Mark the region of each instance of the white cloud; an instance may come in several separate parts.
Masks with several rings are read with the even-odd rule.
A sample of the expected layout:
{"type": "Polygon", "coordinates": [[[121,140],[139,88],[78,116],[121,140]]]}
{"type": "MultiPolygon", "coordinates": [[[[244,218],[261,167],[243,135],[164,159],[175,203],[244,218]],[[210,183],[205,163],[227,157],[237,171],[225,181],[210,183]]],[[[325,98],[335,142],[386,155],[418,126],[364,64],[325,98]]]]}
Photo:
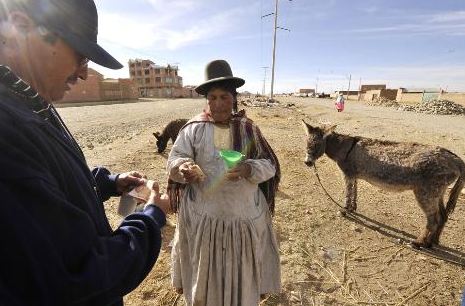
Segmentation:
{"type": "Polygon", "coordinates": [[[199,43],[206,42],[223,35],[229,35],[236,30],[241,28],[241,21],[251,13],[247,8],[243,7],[220,11],[219,13],[210,15],[204,18],[191,18],[191,13],[190,9],[182,10],[179,7],[190,8],[194,6],[194,1],[171,1],[174,3],[155,0],[147,0],[154,4],[157,8],[158,14],[154,12],[153,19],[145,16],[143,21],[135,16],[127,16],[122,13],[121,14],[100,12],[100,28],[99,39],[118,45],[124,48],[140,49],[149,48],[156,50],[173,50],[199,43]]]}
{"type": "Polygon", "coordinates": [[[463,31],[465,31],[465,24],[426,24],[401,24],[401,25],[382,27],[369,28],[357,29],[349,31],[355,33],[375,33],[379,34],[386,33],[396,33],[400,35],[423,34],[437,34],[454,35],[458,35],[463,34],[463,31]]]}
{"type": "Polygon", "coordinates": [[[156,9],[159,11],[163,11],[165,12],[173,10],[184,9],[192,9],[201,5],[201,2],[193,0],[178,0],[174,1],[158,0],[147,0],[147,2],[153,5],[154,9],[156,9]]]}
{"type": "Polygon", "coordinates": [[[361,11],[368,14],[373,14],[379,11],[378,7],[374,6],[369,6],[367,7],[363,7],[359,9],[361,11]]]}
{"type": "Polygon", "coordinates": [[[465,11],[455,11],[453,12],[449,12],[436,14],[432,16],[429,22],[435,23],[440,22],[448,22],[461,21],[465,21],[465,11]]]}
{"type": "Polygon", "coordinates": [[[418,15],[408,14],[404,16],[399,15],[401,21],[396,21],[397,24],[380,27],[368,27],[350,30],[351,33],[368,34],[376,34],[380,35],[385,34],[394,34],[403,36],[406,35],[426,35],[439,34],[451,36],[460,36],[464,34],[465,30],[465,11],[458,11],[456,12],[451,12],[432,14],[420,14],[418,15]],[[402,19],[409,20],[403,24],[402,19]],[[413,24],[412,21],[416,21],[413,24]]]}
{"type": "Polygon", "coordinates": [[[153,45],[161,40],[160,32],[156,30],[160,25],[146,21],[142,23],[142,22],[114,13],[110,14],[104,13],[100,13],[99,17],[100,21],[99,32],[99,40],[104,40],[124,47],[135,48],[145,48],[153,45]]]}

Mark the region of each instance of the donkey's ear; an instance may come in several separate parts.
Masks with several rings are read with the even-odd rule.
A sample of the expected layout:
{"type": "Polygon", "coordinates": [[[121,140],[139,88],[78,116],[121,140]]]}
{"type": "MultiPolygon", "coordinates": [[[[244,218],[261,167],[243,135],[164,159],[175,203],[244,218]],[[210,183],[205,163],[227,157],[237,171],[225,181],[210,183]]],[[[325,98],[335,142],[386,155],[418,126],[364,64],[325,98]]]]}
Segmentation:
{"type": "Polygon", "coordinates": [[[159,139],[160,133],[158,132],[152,134],[154,135],[156,139],[159,139]]]}
{"type": "Polygon", "coordinates": [[[313,127],[308,124],[302,119],[302,125],[304,129],[307,136],[310,134],[310,130],[313,129],[311,128],[313,127]]]}
{"type": "Polygon", "coordinates": [[[338,125],[333,125],[325,127],[324,128],[324,137],[326,137],[331,134],[333,133],[337,126],[338,125]]]}

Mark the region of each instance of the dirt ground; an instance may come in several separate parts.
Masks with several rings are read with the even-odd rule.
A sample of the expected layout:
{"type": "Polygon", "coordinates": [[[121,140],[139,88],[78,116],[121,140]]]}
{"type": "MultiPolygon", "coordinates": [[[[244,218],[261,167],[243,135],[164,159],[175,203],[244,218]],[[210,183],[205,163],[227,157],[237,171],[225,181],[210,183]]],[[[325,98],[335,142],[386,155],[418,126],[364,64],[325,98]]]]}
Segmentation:
{"type": "MultiPolygon", "coordinates": [[[[246,108],[248,116],[256,122],[276,152],[281,164],[282,178],[273,222],[279,240],[282,268],[282,292],[263,301],[263,305],[458,305],[465,280],[465,254],[465,244],[462,236],[465,231],[465,195],[461,194],[455,211],[447,223],[439,246],[430,251],[412,249],[406,242],[419,234],[425,224],[425,220],[411,192],[395,193],[387,192],[363,182],[359,183],[358,216],[354,221],[344,217],[337,206],[329,200],[319,184],[312,169],[304,165],[305,134],[300,122],[302,118],[314,124],[329,122],[337,124],[336,132],[397,141],[412,141],[446,147],[465,159],[465,116],[441,116],[398,111],[394,109],[368,106],[358,102],[347,102],[345,111],[339,114],[335,111],[331,100],[303,98],[280,98],[281,106],[269,108],[246,108]],[[288,103],[296,103],[291,107],[282,107],[288,103]]],[[[165,164],[171,144],[164,154],[156,154],[153,132],[160,130],[169,121],[176,118],[189,118],[203,109],[204,99],[192,100],[145,100],[134,103],[60,108],[60,112],[83,148],[90,165],[105,165],[115,172],[138,169],[161,182],[162,187],[166,186],[165,164]]],[[[170,225],[165,227],[163,248],[156,265],[144,282],[125,298],[125,305],[183,305],[183,299],[170,288],[170,241],[173,237],[175,218],[170,216],[170,225]]],[[[333,161],[324,156],[316,163],[323,184],[331,196],[342,204],[344,183],[342,175],[333,161]]],[[[107,216],[115,228],[120,221],[116,211],[119,199],[113,198],[106,203],[107,216]]]]}

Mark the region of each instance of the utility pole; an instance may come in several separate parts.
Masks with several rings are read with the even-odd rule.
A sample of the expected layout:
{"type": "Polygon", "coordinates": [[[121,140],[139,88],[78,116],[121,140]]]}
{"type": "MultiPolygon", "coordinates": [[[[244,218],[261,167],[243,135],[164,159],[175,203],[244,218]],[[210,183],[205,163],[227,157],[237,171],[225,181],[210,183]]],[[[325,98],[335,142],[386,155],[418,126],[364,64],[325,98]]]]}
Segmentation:
{"type": "Polygon", "coordinates": [[[316,82],[315,91],[315,95],[319,94],[318,93],[318,86],[319,78],[317,75],[316,82]]]}
{"type": "Polygon", "coordinates": [[[267,70],[269,67],[267,66],[265,66],[260,68],[264,69],[264,77],[263,82],[262,95],[265,96],[266,80],[267,70]]]}
{"type": "MultiPolygon", "coordinates": [[[[290,32],[290,30],[286,28],[279,27],[277,24],[278,20],[278,4],[279,0],[275,0],[275,12],[264,16],[262,16],[262,18],[273,14],[274,16],[274,29],[273,40],[272,61],[272,72],[271,83],[270,100],[273,100],[274,87],[275,71],[276,48],[277,33],[277,29],[285,30],[290,32]]],[[[291,1],[293,0],[288,0],[291,1]]]]}
{"type": "Polygon", "coordinates": [[[275,0],[275,4],[274,21],[274,36],[273,41],[272,60],[272,70],[271,85],[270,100],[273,100],[274,79],[275,75],[275,65],[276,49],[276,45],[277,27],[278,7],[278,0],[275,0]]]}
{"type": "Polygon", "coordinates": [[[351,73],[349,76],[349,81],[347,95],[347,100],[349,100],[349,93],[350,89],[351,77],[351,73]]]}
{"type": "Polygon", "coordinates": [[[358,101],[360,101],[361,97],[361,78],[360,76],[359,82],[358,97],[358,101]]]}

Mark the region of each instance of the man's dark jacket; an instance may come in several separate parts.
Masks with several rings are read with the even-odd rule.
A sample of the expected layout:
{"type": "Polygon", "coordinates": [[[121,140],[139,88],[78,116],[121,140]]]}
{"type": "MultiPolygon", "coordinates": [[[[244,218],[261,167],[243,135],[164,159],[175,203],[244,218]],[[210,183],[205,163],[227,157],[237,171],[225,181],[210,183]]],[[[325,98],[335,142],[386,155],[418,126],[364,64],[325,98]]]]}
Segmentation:
{"type": "Polygon", "coordinates": [[[122,305],[122,296],[134,289],[146,276],[156,261],[161,247],[160,229],[165,223],[164,213],[157,207],[151,205],[143,212],[129,215],[116,230],[112,230],[105,215],[103,201],[116,194],[115,179],[105,168],[96,168],[91,172],[79,152],[70,145],[70,141],[55,127],[30,110],[21,98],[10,92],[0,83],[0,276],[0,305],[122,305]]]}

